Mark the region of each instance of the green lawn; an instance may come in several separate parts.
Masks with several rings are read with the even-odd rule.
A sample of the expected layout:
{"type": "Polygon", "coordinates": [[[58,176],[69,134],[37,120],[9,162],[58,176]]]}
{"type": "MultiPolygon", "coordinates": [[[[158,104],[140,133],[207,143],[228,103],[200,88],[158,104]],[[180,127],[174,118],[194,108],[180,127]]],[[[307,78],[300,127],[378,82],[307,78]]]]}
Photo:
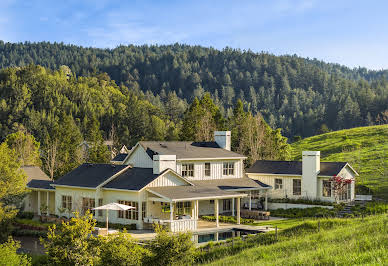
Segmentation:
{"type": "Polygon", "coordinates": [[[388,217],[385,213],[384,215],[372,216],[363,219],[330,219],[321,221],[321,229],[318,233],[316,222],[307,222],[295,227],[287,229],[280,235],[277,243],[266,245],[259,245],[255,247],[244,250],[235,255],[225,257],[222,259],[214,261],[211,265],[368,265],[387,265],[388,261],[388,217]]]}
{"type": "Polygon", "coordinates": [[[321,151],[321,161],[345,161],[350,163],[361,176],[357,179],[357,185],[364,185],[372,189],[375,195],[382,198],[388,199],[388,125],[362,127],[332,132],[307,138],[292,144],[292,160],[301,160],[302,151],[307,150],[316,150],[321,151]]]}

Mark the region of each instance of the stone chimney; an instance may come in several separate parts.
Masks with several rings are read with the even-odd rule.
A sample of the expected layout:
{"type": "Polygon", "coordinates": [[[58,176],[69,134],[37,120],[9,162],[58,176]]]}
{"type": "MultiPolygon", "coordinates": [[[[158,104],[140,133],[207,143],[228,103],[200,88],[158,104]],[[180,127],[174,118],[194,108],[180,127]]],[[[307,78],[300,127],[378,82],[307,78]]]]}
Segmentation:
{"type": "Polygon", "coordinates": [[[159,174],[165,170],[167,169],[171,169],[175,171],[176,171],[176,155],[153,155],[153,174],[159,174]]]}
{"type": "Polygon", "coordinates": [[[320,172],[320,151],[302,151],[302,178],[301,183],[302,197],[306,197],[310,199],[316,199],[318,195],[318,179],[317,177],[320,172]]]}
{"type": "Polygon", "coordinates": [[[222,148],[230,151],[231,149],[231,131],[215,131],[214,134],[214,139],[217,144],[222,148]]]}

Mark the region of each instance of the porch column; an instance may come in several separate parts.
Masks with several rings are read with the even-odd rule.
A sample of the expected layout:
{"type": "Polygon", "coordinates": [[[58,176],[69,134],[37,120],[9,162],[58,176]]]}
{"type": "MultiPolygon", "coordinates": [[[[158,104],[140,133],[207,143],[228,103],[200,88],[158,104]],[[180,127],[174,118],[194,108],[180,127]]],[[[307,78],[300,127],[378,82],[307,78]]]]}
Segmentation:
{"type": "Polygon", "coordinates": [[[214,202],[214,211],[216,219],[216,227],[219,227],[219,204],[218,199],[215,199],[214,202]]]}
{"type": "Polygon", "coordinates": [[[235,216],[235,198],[232,198],[232,216],[235,216]]]}
{"type": "Polygon", "coordinates": [[[193,220],[195,216],[196,206],[195,201],[191,201],[191,208],[192,206],[191,211],[191,217],[193,220]]]}
{"type": "Polygon", "coordinates": [[[38,195],[38,202],[37,203],[38,215],[41,215],[41,209],[40,211],[41,204],[40,191],[39,190],[37,191],[38,195]]]}
{"type": "Polygon", "coordinates": [[[199,217],[199,200],[196,200],[196,218],[198,221],[199,217]]]}
{"type": "Polygon", "coordinates": [[[46,210],[48,216],[49,214],[49,191],[47,191],[47,195],[46,200],[47,212],[46,210]]]}
{"type": "Polygon", "coordinates": [[[267,190],[265,193],[265,200],[264,209],[267,210],[268,208],[268,199],[267,190]]]}
{"type": "Polygon", "coordinates": [[[252,201],[251,192],[250,190],[249,192],[249,210],[251,210],[252,201]]]}
{"type": "Polygon", "coordinates": [[[237,198],[237,224],[240,224],[240,198],[237,198]]]}
{"type": "Polygon", "coordinates": [[[173,202],[170,202],[170,222],[174,221],[173,220],[173,215],[174,209],[173,202]]]}
{"type": "Polygon", "coordinates": [[[138,227],[139,229],[143,229],[143,224],[142,209],[142,201],[143,200],[139,199],[138,204],[138,227]]]}

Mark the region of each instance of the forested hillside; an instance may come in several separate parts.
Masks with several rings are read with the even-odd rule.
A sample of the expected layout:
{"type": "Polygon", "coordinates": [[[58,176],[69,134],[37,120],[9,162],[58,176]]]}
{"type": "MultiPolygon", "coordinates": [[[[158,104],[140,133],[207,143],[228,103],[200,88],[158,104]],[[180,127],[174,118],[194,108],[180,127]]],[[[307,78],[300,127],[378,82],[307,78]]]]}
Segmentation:
{"type": "MultiPolygon", "coordinates": [[[[200,98],[206,92],[210,92],[215,104],[219,106],[220,113],[226,117],[231,117],[237,100],[241,98],[245,110],[261,114],[272,128],[282,128],[285,135],[289,137],[300,136],[304,137],[327,131],[369,125],[388,123],[388,90],[387,71],[369,71],[363,68],[353,70],[339,65],[301,58],[296,56],[275,56],[270,54],[228,49],[220,50],[195,46],[180,45],[158,46],[122,46],[112,49],[86,48],[55,43],[27,43],[13,44],[0,42],[0,68],[36,64],[55,70],[66,64],[76,76],[97,76],[105,72],[119,85],[125,85],[125,89],[116,88],[124,98],[135,93],[145,95],[144,99],[151,103],[152,107],[141,105],[145,113],[150,115],[146,122],[138,116],[144,112],[137,110],[130,110],[127,114],[115,113],[101,123],[106,124],[112,119],[122,119],[122,115],[128,120],[127,127],[121,130],[135,134],[148,136],[149,132],[134,132],[131,128],[133,123],[148,123],[158,115],[158,110],[162,110],[167,115],[162,118],[175,123],[183,117],[183,112],[196,96],[200,98]],[[174,101],[174,107],[168,105],[174,101]]],[[[85,93],[79,88],[74,91],[68,90],[69,97],[82,101],[85,93]]],[[[109,109],[112,102],[100,100],[101,110],[109,109]]],[[[95,79],[80,78],[93,87],[93,82],[101,82],[95,79]]],[[[90,115],[87,110],[89,106],[81,106],[85,111],[82,115],[90,115]]],[[[112,82],[106,77],[108,89],[112,82]]],[[[64,103],[67,108],[72,108],[71,104],[64,103]]],[[[91,93],[103,93],[97,90],[91,93]]]]}

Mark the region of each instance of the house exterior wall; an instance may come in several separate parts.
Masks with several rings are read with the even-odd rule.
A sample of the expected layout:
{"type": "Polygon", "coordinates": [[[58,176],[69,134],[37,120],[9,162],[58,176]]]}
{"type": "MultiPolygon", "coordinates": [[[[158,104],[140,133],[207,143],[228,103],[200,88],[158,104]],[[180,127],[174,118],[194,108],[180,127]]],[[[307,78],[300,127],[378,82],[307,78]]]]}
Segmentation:
{"type": "Polygon", "coordinates": [[[174,186],[181,186],[188,185],[188,183],[183,180],[170,172],[167,173],[159,177],[146,186],[149,187],[155,187],[174,186]]]}
{"type": "MultiPolygon", "coordinates": [[[[214,215],[214,207],[215,203],[210,203],[210,200],[200,200],[199,203],[199,214],[200,216],[207,215],[214,215]]],[[[223,207],[223,199],[219,200],[219,213],[222,214],[227,213],[231,213],[233,206],[232,208],[233,201],[234,200],[230,199],[232,201],[231,204],[231,210],[224,210],[223,207]]],[[[236,200],[235,201],[236,203],[236,200]]]]}
{"type": "MultiPolygon", "coordinates": [[[[271,175],[247,173],[248,177],[253,179],[258,180],[273,187],[269,192],[268,197],[275,199],[288,198],[293,199],[308,198],[317,200],[335,202],[335,197],[333,192],[331,193],[331,197],[323,197],[323,180],[329,180],[331,177],[318,176],[316,186],[316,197],[314,198],[309,197],[310,194],[306,190],[303,186],[303,181],[301,181],[302,185],[301,190],[301,195],[293,195],[293,179],[302,179],[302,176],[271,175]],[[275,189],[275,179],[282,179],[283,183],[283,189],[275,189]]],[[[355,178],[354,174],[349,167],[346,167],[338,174],[346,178],[355,178]]],[[[356,183],[352,182],[351,187],[351,200],[354,200],[355,194],[355,184],[356,183]]]]}
{"type": "Polygon", "coordinates": [[[144,149],[141,145],[138,145],[135,149],[127,159],[127,160],[123,163],[128,165],[129,164],[135,167],[144,168],[153,168],[153,161],[148,155],[144,149]]]}
{"type": "Polygon", "coordinates": [[[177,173],[182,174],[182,164],[190,164],[190,163],[194,164],[194,177],[186,177],[190,180],[210,180],[214,179],[237,178],[243,178],[243,159],[231,159],[229,160],[193,160],[177,161],[177,173]],[[234,175],[223,175],[223,162],[230,162],[234,163],[234,175]],[[211,172],[210,176],[205,176],[205,163],[210,163],[211,172]]]}

